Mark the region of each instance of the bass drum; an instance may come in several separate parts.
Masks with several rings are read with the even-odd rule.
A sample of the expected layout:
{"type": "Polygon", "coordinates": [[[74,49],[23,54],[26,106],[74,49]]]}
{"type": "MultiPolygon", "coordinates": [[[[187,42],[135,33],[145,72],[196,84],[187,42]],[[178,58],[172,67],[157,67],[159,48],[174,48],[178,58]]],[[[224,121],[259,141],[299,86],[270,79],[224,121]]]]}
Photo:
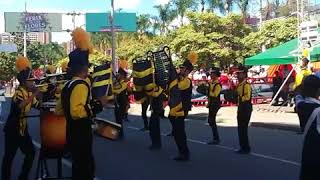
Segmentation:
{"type": "Polygon", "coordinates": [[[59,116],[50,111],[43,111],[45,112],[41,112],[40,132],[41,138],[41,143],[42,149],[46,152],[51,154],[62,153],[65,151],[66,143],[66,120],[64,116],[59,116]]]}

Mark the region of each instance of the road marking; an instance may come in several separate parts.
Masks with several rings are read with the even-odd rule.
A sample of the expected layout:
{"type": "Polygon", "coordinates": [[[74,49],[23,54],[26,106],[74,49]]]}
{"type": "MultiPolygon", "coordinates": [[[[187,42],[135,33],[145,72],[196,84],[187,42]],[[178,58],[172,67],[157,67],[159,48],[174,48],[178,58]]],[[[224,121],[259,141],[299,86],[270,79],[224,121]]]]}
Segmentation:
{"type": "MultiPolygon", "coordinates": [[[[250,155],[261,158],[271,160],[273,160],[288,164],[300,167],[302,165],[298,162],[292,161],[284,159],[274,157],[257,153],[251,152],[250,155]]],[[[231,151],[235,151],[236,149],[232,147],[220,145],[211,145],[214,147],[231,151]]],[[[205,145],[207,145],[207,143],[202,141],[191,139],[187,139],[187,141],[194,143],[205,145]]],[[[126,128],[136,130],[140,131],[139,130],[139,129],[135,127],[129,126],[126,128]]],[[[162,136],[166,136],[166,134],[162,133],[161,134],[162,136]]]]}

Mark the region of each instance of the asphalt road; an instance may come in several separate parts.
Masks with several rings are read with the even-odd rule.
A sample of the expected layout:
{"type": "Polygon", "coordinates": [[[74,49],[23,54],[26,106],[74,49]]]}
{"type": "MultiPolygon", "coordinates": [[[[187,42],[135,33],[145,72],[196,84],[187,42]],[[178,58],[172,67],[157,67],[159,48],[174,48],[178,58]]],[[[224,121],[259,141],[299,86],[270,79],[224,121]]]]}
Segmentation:
{"type": "MultiPolygon", "coordinates": [[[[186,128],[188,139],[188,143],[191,153],[191,160],[188,162],[176,162],[171,159],[177,154],[177,150],[173,138],[164,136],[162,138],[163,148],[159,151],[150,151],[146,148],[150,145],[150,139],[148,133],[139,131],[143,124],[140,117],[129,115],[130,122],[126,122],[125,135],[124,140],[118,141],[112,141],[96,136],[94,140],[94,152],[96,164],[96,174],[98,179],[103,180],[113,179],[122,180],[169,180],[174,179],[193,180],[197,179],[204,180],[297,180],[299,176],[302,136],[292,132],[253,127],[249,128],[250,141],[253,152],[249,155],[241,155],[234,153],[234,149],[238,148],[237,127],[219,127],[219,130],[222,142],[217,146],[204,144],[210,139],[211,133],[209,127],[205,125],[205,121],[195,119],[186,122],[186,128]]],[[[39,118],[33,118],[29,120],[29,131],[32,136],[37,147],[39,147],[39,118]]],[[[15,178],[19,172],[22,159],[21,153],[18,153],[15,160],[12,170],[15,178]]],[[[170,132],[171,128],[168,120],[161,120],[161,129],[163,134],[170,132]]],[[[4,142],[2,129],[4,118],[0,125],[0,156],[2,157],[4,149],[4,142]]],[[[63,170],[66,175],[70,175],[71,171],[71,162],[66,159],[63,163],[63,170]]],[[[99,116],[113,121],[113,115],[112,110],[108,109],[99,116]]],[[[6,116],[9,110],[8,100],[4,105],[3,110],[6,116]]],[[[55,162],[50,162],[49,164],[51,171],[55,172],[55,162]]],[[[32,178],[34,178],[37,161],[35,161],[32,172],[32,178]]],[[[31,113],[38,114],[35,111],[31,113]]]]}

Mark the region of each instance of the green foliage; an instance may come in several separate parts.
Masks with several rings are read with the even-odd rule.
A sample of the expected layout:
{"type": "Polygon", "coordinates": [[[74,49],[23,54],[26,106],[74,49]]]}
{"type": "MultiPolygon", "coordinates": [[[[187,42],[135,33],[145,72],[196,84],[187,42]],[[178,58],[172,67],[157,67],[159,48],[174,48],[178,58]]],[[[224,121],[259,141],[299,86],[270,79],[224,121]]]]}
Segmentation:
{"type": "Polygon", "coordinates": [[[199,55],[198,64],[207,66],[218,65],[222,67],[226,66],[235,61],[242,62],[244,55],[244,46],[241,39],[250,33],[250,28],[244,24],[241,16],[230,14],[224,17],[220,17],[212,13],[198,13],[192,12],[187,14],[190,21],[190,25],[182,27],[176,31],[176,35],[171,44],[175,53],[182,59],[186,59],[187,55],[191,50],[196,51],[199,55]]]}
{"type": "Polygon", "coordinates": [[[188,9],[196,10],[198,5],[198,2],[195,0],[172,0],[172,5],[173,3],[176,12],[177,12],[176,14],[180,16],[181,20],[181,24],[183,27],[183,20],[188,9]]]}
{"type": "Polygon", "coordinates": [[[13,76],[17,73],[16,70],[15,65],[16,57],[16,53],[0,53],[0,80],[4,80],[6,81],[11,80],[13,76]]]}
{"type": "Polygon", "coordinates": [[[261,51],[261,46],[265,46],[266,49],[274,47],[293,39],[297,37],[297,19],[295,18],[287,18],[285,19],[281,19],[271,20],[265,23],[260,31],[251,33],[246,37],[243,40],[246,49],[245,54],[246,57],[252,56],[261,51]]]}
{"type": "Polygon", "coordinates": [[[160,33],[163,34],[167,32],[169,32],[169,24],[177,17],[176,12],[174,9],[173,10],[171,6],[168,2],[168,4],[161,5],[157,5],[153,7],[157,9],[159,15],[160,25],[160,33]]]}
{"type": "MultiPolygon", "coordinates": [[[[63,47],[55,43],[44,44],[36,43],[32,43],[27,46],[27,56],[32,65],[32,68],[36,68],[42,65],[44,65],[48,63],[56,64],[60,58],[67,56],[66,55],[66,54],[63,47]]],[[[23,42],[22,45],[18,38],[16,41],[18,44],[18,53],[0,53],[0,80],[9,80],[16,75],[15,62],[18,54],[22,55],[23,53],[23,42]]]]}

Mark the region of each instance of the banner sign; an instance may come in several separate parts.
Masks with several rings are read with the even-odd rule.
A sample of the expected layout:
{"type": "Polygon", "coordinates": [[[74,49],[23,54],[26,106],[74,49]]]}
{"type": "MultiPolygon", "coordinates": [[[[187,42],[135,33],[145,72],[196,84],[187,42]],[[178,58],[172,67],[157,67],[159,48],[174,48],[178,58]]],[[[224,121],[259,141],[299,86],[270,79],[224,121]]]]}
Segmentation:
{"type": "MultiPolygon", "coordinates": [[[[109,13],[86,13],[86,31],[91,32],[110,32],[111,30],[111,25],[110,20],[111,14],[109,13]]],[[[137,26],[137,20],[136,13],[115,13],[114,19],[115,23],[114,25],[115,31],[122,32],[136,32],[137,26]]]]}
{"type": "Polygon", "coordinates": [[[11,32],[24,32],[25,29],[26,31],[27,32],[61,32],[62,30],[62,15],[58,13],[37,13],[21,12],[23,13],[17,12],[6,12],[4,13],[5,23],[5,31],[10,33],[11,32]]]}

